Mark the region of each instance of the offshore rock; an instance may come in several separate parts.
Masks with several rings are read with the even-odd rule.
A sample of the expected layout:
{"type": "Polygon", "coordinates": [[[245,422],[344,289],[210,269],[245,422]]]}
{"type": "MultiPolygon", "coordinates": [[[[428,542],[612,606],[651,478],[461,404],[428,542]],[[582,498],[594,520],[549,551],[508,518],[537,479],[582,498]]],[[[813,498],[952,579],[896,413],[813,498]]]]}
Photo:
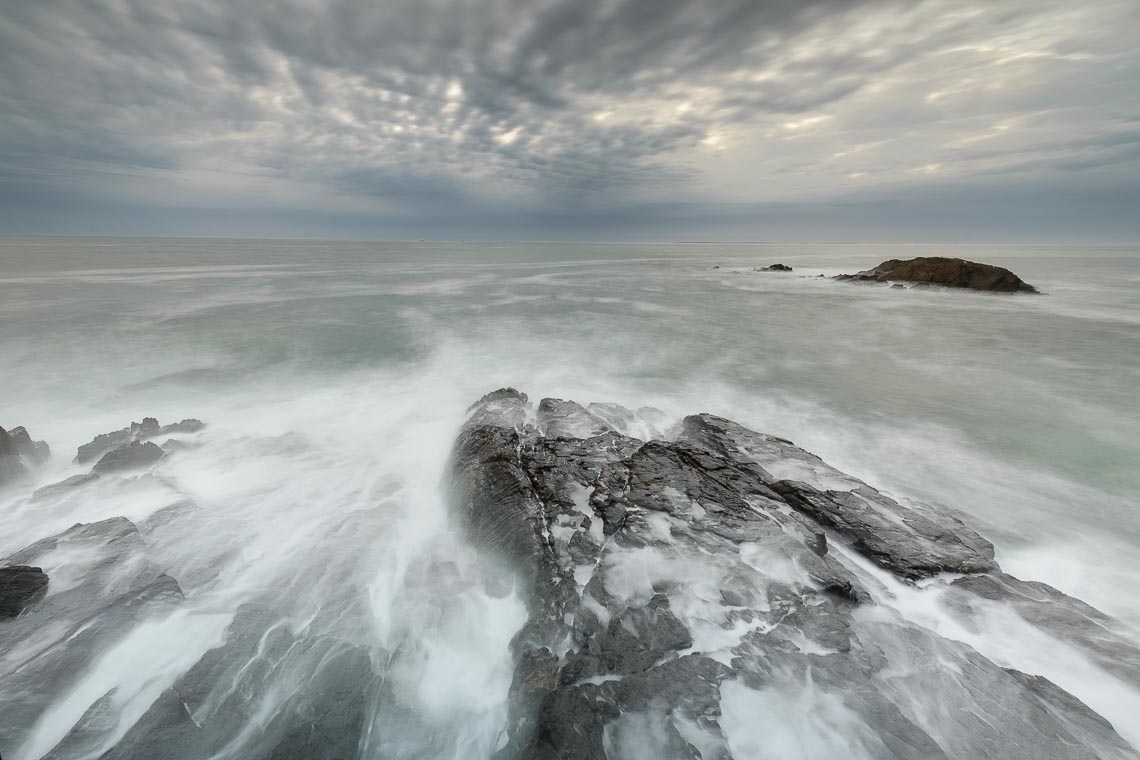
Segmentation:
{"type": "Polygon", "coordinates": [[[510,390],[476,404],[457,441],[451,467],[454,506],[467,533],[486,555],[513,568],[529,617],[512,642],[515,665],[504,744],[495,759],[641,757],[742,759],[756,755],[756,742],[770,741],[775,755],[788,720],[828,735],[828,716],[842,715],[846,745],[840,754],[884,758],[1137,758],[1108,723],[1070,694],[1042,678],[1000,667],[965,644],[941,637],[875,605],[870,572],[852,559],[859,554],[907,582],[946,572],[1000,576],[991,545],[957,518],[926,505],[904,505],[788,442],[710,415],[687,417],[672,439],[646,441],[633,437],[612,408],[601,426],[600,406],[544,399],[533,416],[525,394],[510,390]]]}
{"type": "Polygon", "coordinates": [[[776,263],[768,266],[761,267],[758,271],[765,272],[790,272],[794,270],[791,266],[780,263],[776,263]]]}
{"type": "Polygon", "coordinates": [[[1006,293],[1039,293],[1036,289],[1005,268],[956,258],[938,257],[919,257],[906,260],[892,259],[883,262],[876,267],[853,275],[840,275],[836,279],[850,281],[903,282],[1006,293]]]}
{"type": "Polygon", "coordinates": [[[15,618],[46,595],[49,583],[48,577],[41,568],[18,565],[5,567],[0,567],[0,620],[15,618]]]}
{"type": "Polygon", "coordinates": [[[116,448],[103,455],[92,469],[92,475],[98,475],[123,470],[136,469],[148,466],[160,460],[167,454],[162,448],[152,442],[131,441],[116,448]]]}
{"type": "Polygon", "coordinates": [[[74,461],[79,464],[97,460],[105,454],[123,445],[136,441],[143,441],[163,435],[197,433],[206,425],[197,419],[185,419],[180,422],[162,426],[156,418],[148,417],[139,422],[133,422],[125,428],[96,436],[92,441],[79,447],[74,461]]]}

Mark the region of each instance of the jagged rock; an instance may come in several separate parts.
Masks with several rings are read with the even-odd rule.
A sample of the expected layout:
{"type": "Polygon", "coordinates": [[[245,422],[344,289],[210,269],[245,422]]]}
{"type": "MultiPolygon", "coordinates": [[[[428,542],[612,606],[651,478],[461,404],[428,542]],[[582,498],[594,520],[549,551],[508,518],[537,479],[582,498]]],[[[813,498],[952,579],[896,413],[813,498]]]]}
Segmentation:
{"type": "Polygon", "coordinates": [[[735,423],[704,413],[686,418],[679,440],[687,440],[723,453],[738,463],[754,464],[760,479],[792,507],[849,539],[853,547],[876,563],[907,578],[918,578],[944,572],[984,572],[997,569],[992,545],[953,515],[921,505],[904,506],[859,480],[835,470],[813,454],[793,445],[790,441],[750,431],[735,423]]]}
{"type": "Polygon", "coordinates": [[[907,260],[892,259],[883,262],[875,268],[851,275],[839,275],[836,279],[849,281],[908,282],[1004,293],[1037,293],[1036,288],[1022,281],[1017,275],[1002,267],[955,258],[939,257],[919,257],[907,260]]]}
{"type": "Polygon", "coordinates": [[[121,430],[99,435],[89,443],[79,447],[75,462],[82,464],[96,459],[120,445],[130,441],[131,429],[127,428],[121,430]]]}
{"type": "Polygon", "coordinates": [[[40,466],[50,458],[50,449],[44,441],[34,442],[24,427],[15,427],[8,431],[0,426],[0,487],[24,477],[30,469],[40,466]]]}
{"type": "Polygon", "coordinates": [[[33,441],[27,430],[21,426],[17,426],[8,431],[12,446],[27,466],[32,467],[37,467],[47,462],[51,456],[50,448],[45,441],[33,441]]]}
{"type": "Polygon", "coordinates": [[[0,427],[0,487],[25,475],[26,470],[7,431],[0,427]]]}
{"type": "Polygon", "coordinates": [[[105,454],[127,443],[146,440],[163,435],[197,433],[206,425],[197,419],[185,419],[177,423],[161,426],[155,418],[148,417],[139,422],[132,422],[129,427],[96,436],[92,441],[79,447],[74,461],[81,464],[90,461],[97,460],[105,454]]]}
{"type": "Polygon", "coordinates": [[[21,565],[0,567],[0,620],[14,618],[46,595],[49,583],[48,577],[41,568],[21,565]]]}
{"type": "Polygon", "coordinates": [[[780,263],[776,263],[765,267],[761,267],[758,271],[765,272],[789,272],[793,271],[793,267],[780,263]]]}
{"type": "Polygon", "coordinates": [[[453,497],[463,526],[478,547],[515,567],[530,617],[511,643],[517,664],[511,689],[506,742],[495,759],[625,757],[635,752],[648,757],[728,760],[742,743],[738,726],[765,717],[765,690],[777,689],[808,715],[838,711],[863,729],[851,739],[855,754],[885,758],[1074,757],[1136,757],[1111,727],[1071,695],[1037,678],[1001,668],[966,646],[884,613],[856,615],[874,602],[847,550],[857,551],[905,579],[923,578],[945,570],[962,573],[997,572],[992,546],[956,517],[923,505],[903,505],[785,440],[761,434],[709,414],[688,417],[673,440],[641,440],[591,426],[603,407],[544,401],[532,428],[525,395],[516,392],[475,405],[458,439],[452,461],[453,497]],[[939,705],[914,704],[925,683],[939,682],[939,705]]]}
{"type": "Polygon", "coordinates": [[[92,474],[105,474],[111,472],[145,467],[155,463],[164,457],[166,453],[162,448],[152,442],[131,441],[103,455],[92,469],[92,474]]]}

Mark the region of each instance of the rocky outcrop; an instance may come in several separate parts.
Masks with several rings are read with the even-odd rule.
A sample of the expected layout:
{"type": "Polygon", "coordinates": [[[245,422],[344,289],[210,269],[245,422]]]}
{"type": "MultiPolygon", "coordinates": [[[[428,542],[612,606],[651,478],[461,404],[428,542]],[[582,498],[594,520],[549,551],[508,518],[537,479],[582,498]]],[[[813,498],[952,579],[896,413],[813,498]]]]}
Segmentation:
{"type": "Polygon", "coordinates": [[[907,260],[893,259],[884,261],[875,268],[851,275],[839,275],[836,279],[848,281],[903,282],[1004,293],[1038,293],[1036,289],[1005,268],[956,258],[938,257],[919,257],[907,260]]]}
{"type": "Polygon", "coordinates": [[[41,568],[18,565],[0,568],[0,620],[14,618],[46,595],[49,582],[48,578],[41,568]]]}
{"type": "Polygon", "coordinates": [[[144,441],[164,435],[197,433],[206,425],[197,419],[185,419],[180,422],[162,426],[156,418],[148,417],[139,422],[132,422],[129,427],[97,436],[90,442],[79,447],[74,461],[80,464],[96,460],[109,452],[126,444],[138,441],[144,441]]]}
{"type": "Polygon", "coordinates": [[[0,487],[24,477],[30,470],[43,464],[50,458],[50,449],[44,441],[34,441],[24,427],[15,427],[10,430],[0,429],[0,487]]]}
{"type": "Polygon", "coordinates": [[[150,441],[142,442],[137,440],[119,446],[103,455],[92,469],[92,475],[100,475],[116,471],[136,469],[148,466],[157,462],[164,457],[166,453],[161,447],[150,441]]]}
{"type": "Polygon", "coordinates": [[[768,266],[761,267],[758,271],[765,272],[791,272],[794,270],[791,266],[780,263],[776,263],[768,266]]]}
{"type": "MultiPolygon", "coordinates": [[[[930,506],[903,504],[788,442],[704,413],[686,418],[672,439],[641,441],[611,422],[629,417],[609,407],[604,428],[590,407],[546,398],[533,415],[526,394],[504,389],[475,406],[457,441],[451,470],[456,513],[475,545],[512,569],[530,614],[511,644],[516,662],[505,740],[497,758],[746,758],[769,744],[777,755],[789,721],[827,738],[831,716],[843,716],[844,738],[833,754],[889,758],[1072,758],[1137,757],[1106,721],[1045,678],[1000,667],[965,644],[942,637],[874,604],[879,583],[860,562],[868,562],[910,583],[948,572],[1003,582],[991,545],[959,519],[930,506]],[[937,693],[938,705],[925,705],[927,693],[937,693]],[[795,716],[779,712],[794,703],[795,716]]],[[[1068,617],[1042,625],[1077,624],[1068,617]]]]}

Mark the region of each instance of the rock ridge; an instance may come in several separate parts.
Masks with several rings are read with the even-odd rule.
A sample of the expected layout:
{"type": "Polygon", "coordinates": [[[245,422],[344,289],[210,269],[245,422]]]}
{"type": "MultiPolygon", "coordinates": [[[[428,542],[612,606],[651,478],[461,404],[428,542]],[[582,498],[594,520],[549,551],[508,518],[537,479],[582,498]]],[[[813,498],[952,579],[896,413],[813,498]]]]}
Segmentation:
{"type": "MultiPolygon", "coordinates": [[[[687,758],[747,758],[737,714],[762,703],[767,689],[804,694],[808,711],[837,701],[866,730],[853,739],[866,756],[901,758],[970,758],[1001,751],[1005,757],[1138,757],[1110,725],[1073,696],[1043,678],[998,666],[971,648],[908,622],[875,602],[883,583],[862,561],[905,584],[943,582],[944,573],[961,576],[950,598],[964,606],[998,595],[1016,596],[1023,619],[1044,626],[1075,625],[1075,618],[1041,613],[1040,595],[1028,595],[1001,573],[992,545],[959,518],[927,505],[905,505],[789,442],[706,413],[686,417],[672,438],[639,440],[598,414],[572,401],[542,398],[534,411],[521,391],[501,389],[475,404],[457,440],[451,467],[452,499],[458,518],[476,546],[514,572],[530,616],[511,644],[516,664],[507,725],[496,760],[641,756],[687,758]],[[956,726],[914,707],[914,684],[892,675],[902,662],[954,662],[955,674],[936,668],[920,677],[946,694],[956,726]]],[[[1122,637],[1108,645],[1090,633],[1088,647],[1106,657],[1137,654],[1122,637]]],[[[1058,593],[1046,603],[1077,610],[1078,601],[1058,593]]]]}

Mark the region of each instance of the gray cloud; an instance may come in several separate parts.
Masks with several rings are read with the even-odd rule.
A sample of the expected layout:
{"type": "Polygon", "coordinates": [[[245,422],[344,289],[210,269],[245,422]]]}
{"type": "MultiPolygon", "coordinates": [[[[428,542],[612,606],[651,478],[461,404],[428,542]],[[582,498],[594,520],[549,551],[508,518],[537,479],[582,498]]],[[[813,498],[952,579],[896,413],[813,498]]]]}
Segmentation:
{"type": "Polygon", "coordinates": [[[303,213],[318,226],[423,237],[489,227],[505,236],[597,229],[599,236],[650,236],[683,218],[695,234],[713,229],[763,230],[777,212],[805,220],[851,226],[845,203],[923,199],[965,212],[970,206],[946,201],[983,191],[1018,220],[1025,193],[1002,195],[1001,187],[1053,188],[1058,199],[1074,181],[1092,193],[1140,187],[1140,101],[1133,92],[1140,77],[1140,9],[1133,0],[966,2],[943,0],[309,0],[233,3],[222,0],[42,0],[0,6],[0,205],[0,232],[62,230],[59,221],[32,230],[27,220],[49,218],[53,205],[80,220],[101,210],[128,232],[141,211],[177,230],[246,215],[255,234],[303,213]]]}

